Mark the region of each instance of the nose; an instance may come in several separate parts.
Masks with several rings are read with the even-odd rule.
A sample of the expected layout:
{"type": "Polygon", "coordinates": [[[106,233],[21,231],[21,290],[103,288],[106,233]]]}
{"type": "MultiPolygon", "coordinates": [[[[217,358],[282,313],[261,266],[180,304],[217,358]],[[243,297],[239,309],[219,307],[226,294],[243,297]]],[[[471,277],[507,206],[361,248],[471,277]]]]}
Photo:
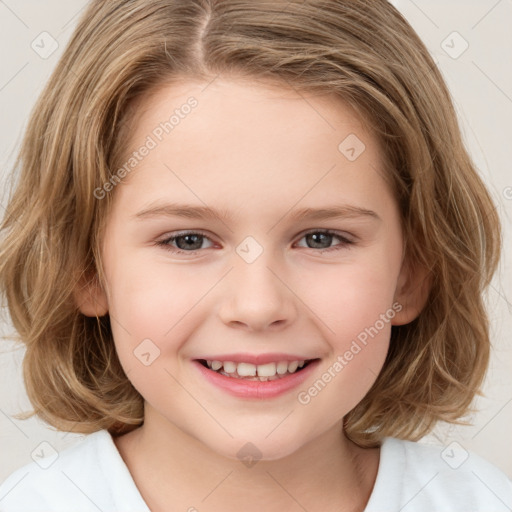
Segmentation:
{"type": "Polygon", "coordinates": [[[286,279],[277,270],[273,269],[270,261],[262,255],[253,264],[242,261],[235,262],[235,267],[229,274],[221,291],[222,295],[219,311],[219,317],[227,326],[253,331],[263,331],[269,329],[281,329],[292,323],[297,315],[295,296],[286,283],[286,279]]]}

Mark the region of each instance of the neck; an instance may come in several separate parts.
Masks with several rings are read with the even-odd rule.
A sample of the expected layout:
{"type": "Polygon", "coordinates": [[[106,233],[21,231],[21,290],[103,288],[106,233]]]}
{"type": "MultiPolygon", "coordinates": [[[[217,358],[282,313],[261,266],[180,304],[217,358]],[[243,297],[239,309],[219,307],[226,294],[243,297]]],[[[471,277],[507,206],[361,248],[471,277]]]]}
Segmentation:
{"type": "Polygon", "coordinates": [[[286,457],[274,460],[255,460],[251,462],[225,457],[184,432],[161,416],[147,413],[144,425],[129,434],[115,439],[118,450],[125,461],[142,496],[152,511],[169,510],[170,505],[177,510],[222,510],[226,512],[241,510],[249,512],[264,510],[271,512],[280,510],[337,511],[363,511],[368,500],[377,474],[379,449],[362,449],[347,439],[343,433],[341,420],[329,430],[286,457]]]}

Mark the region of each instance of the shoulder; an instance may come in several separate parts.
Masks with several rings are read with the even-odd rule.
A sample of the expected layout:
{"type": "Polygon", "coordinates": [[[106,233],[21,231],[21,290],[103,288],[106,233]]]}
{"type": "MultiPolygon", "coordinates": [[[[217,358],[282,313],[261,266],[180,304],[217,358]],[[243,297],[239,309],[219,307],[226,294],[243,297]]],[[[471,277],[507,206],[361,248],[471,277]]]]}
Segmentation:
{"type": "Polygon", "coordinates": [[[12,473],[0,486],[0,512],[40,512],[44,511],[61,512],[68,511],[85,512],[102,510],[106,512],[120,509],[136,512],[148,512],[149,510],[142,500],[124,463],[109,433],[105,429],[89,435],[77,444],[58,453],[46,454],[43,449],[39,460],[26,465],[12,473]]]}
{"type": "Polygon", "coordinates": [[[381,445],[381,457],[377,480],[366,512],[400,510],[407,512],[493,512],[510,511],[512,507],[512,483],[504,473],[481,457],[467,450],[459,443],[453,442],[447,446],[440,446],[386,438],[381,445]],[[384,503],[395,503],[388,508],[381,508],[384,503]]]}

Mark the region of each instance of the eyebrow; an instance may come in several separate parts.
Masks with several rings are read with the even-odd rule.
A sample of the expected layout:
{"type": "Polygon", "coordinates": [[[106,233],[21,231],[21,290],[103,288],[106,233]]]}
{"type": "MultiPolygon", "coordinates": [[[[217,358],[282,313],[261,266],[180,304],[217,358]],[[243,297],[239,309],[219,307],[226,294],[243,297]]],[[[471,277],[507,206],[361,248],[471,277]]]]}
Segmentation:
{"type": "MultiPolygon", "coordinates": [[[[206,206],[197,206],[185,204],[169,203],[164,204],[156,204],[143,209],[131,217],[137,220],[158,217],[178,217],[201,220],[219,219],[229,221],[233,221],[233,214],[225,209],[215,210],[206,206]]],[[[301,208],[284,215],[282,218],[289,216],[290,219],[297,222],[308,219],[317,221],[340,218],[368,218],[378,220],[382,220],[377,213],[368,209],[352,205],[336,205],[334,206],[319,208],[301,208]]]]}

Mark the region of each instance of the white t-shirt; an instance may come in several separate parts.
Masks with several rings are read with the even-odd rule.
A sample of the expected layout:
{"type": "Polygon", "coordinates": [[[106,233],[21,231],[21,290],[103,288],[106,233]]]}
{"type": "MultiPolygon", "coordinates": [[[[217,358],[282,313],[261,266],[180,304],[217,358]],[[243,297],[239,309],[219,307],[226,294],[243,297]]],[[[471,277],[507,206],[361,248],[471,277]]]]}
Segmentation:
{"type": "MultiPolygon", "coordinates": [[[[498,469],[475,454],[466,452],[459,444],[453,443],[446,448],[398,440],[393,438],[385,438],[382,444],[377,479],[365,512],[502,512],[512,510],[512,482],[498,469]]],[[[64,450],[60,454],[42,458],[15,471],[0,485],[0,512],[150,512],[139,492],[109,433],[104,429],[88,436],[77,444],[64,450]]]]}

